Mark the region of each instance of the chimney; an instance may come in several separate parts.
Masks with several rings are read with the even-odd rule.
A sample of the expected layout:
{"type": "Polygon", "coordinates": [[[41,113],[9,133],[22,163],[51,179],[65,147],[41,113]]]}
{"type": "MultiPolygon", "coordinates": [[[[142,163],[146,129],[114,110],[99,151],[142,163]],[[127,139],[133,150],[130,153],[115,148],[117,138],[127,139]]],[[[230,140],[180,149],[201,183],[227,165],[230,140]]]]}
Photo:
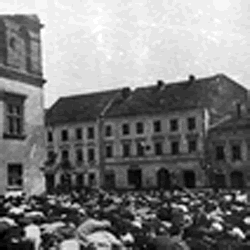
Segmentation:
{"type": "Polygon", "coordinates": [[[193,75],[189,75],[189,83],[191,84],[195,82],[195,76],[193,75]]]}
{"type": "Polygon", "coordinates": [[[164,81],[162,80],[158,80],[157,83],[157,88],[158,90],[162,88],[164,85],[164,81]]]}
{"type": "Polygon", "coordinates": [[[122,89],[122,97],[123,99],[127,99],[130,94],[131,91],[129,87],[126,87],[122,89]]]}
{"type": "Polygon", "coordinates": [[[236,103],[236,108],[237,116],[239,119],[242,115],[242,107],[241,103],[236,103]]]}

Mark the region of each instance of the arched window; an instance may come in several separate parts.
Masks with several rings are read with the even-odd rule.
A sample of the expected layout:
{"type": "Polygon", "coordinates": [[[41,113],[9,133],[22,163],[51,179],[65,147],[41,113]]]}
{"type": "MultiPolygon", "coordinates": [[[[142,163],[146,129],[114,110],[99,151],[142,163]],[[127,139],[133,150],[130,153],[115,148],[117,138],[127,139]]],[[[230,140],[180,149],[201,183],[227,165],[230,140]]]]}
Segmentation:
{"type": "Polygon", "coordinates": [[[25,27],[21,27],[20,31],[22,39],[23,39],[24,43],[24,61],[26,70],[29,72],[31,71],[31,39],[29,34],[26,28],[25,27]]]}
{"type": "Polygon", "coordinates": [[[0,63],[2,64],[6,64],[7,57],[7,53],[6,36],[6,27],[3,21],[1,19],[0,21],[0,63]]]}

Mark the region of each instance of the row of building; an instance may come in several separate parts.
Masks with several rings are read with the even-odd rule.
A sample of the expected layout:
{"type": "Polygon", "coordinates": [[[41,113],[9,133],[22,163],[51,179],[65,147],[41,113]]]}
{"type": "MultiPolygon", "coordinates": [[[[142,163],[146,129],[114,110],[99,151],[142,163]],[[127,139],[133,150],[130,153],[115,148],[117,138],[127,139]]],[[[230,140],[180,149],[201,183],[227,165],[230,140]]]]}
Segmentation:
{"type": "Polygon", "coordinates": [[[159,80],[154,84],[132,90],[128,87],[94,93],[63,97],[59,98],[48,110],[44,111],[43,87],[45,83],[42,67],[41,44],[41,30],[43,26],[36,15],[0,15],[0,111],[0,164],[0,193],[21,188],[27,193],[35,194],[68,184],[75,186],[101,186],[124,189],[135,188],[169,188],[174,179],[188,187],[203,187],[211,185],[213,181],[218,185],[231,187],[250,186],[250,173],[248,169],[250,141],[248,137],[248,129],[250,122],[248,115],[248,90],[224,74],[219,74],[205,78],[197,78],[192,75],[180,82],[169,83],[159,80]]]}
{"type": "Polygon", "coordinates": [[[174,179],[189,187],[202,187],[211,185],[209,178],[208,169],[216,169],[212,179],[216,179],[217,184],[223,186],[243,186],[247,181],[245,173],[247,161],[246,134],[239,145],[238,134],[228,135],[223,129],[229,122],[236,124],[233,119],[240,119],[247,114],[247,90],[242,86],[223,74],[219,74],[210,77],[198,79],[192,75],[182,82],[166,83],[161,80],[150,86],[133,89],[127,88],[59,98],[46,113],[47,145],[47,161],[44,169],[49,189],[59,184],[65,185],[66,182],[79,186],[98,185],[123,189],[132,188],[168,188],[174,179]]]}

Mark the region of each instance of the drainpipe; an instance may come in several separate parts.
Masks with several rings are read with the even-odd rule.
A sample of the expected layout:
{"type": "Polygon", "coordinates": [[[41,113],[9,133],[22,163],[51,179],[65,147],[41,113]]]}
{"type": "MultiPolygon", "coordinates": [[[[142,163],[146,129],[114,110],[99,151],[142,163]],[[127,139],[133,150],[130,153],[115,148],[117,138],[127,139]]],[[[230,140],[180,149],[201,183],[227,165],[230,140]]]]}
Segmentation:
{"type": "Polygon", "coordinates": [[[99,143],[99,149],[98,147],[99,153],[99,170],[100,186],[101,188],[105,188],[105,177],[104,179],[105,173],[105,164],[104,145],[103,132],[104,122],[104,118],[102,114],[97,120],[98,127],[99,143]]]}
{"type": "MultiPolygon", "coordinates": [[[[208,131],[206,129],[206,123],[205,118],[206,120],[206,116],[205,114],[206,110],[205,107],[202,111],[202,119],[203,123],[202,128],[202,142],[203,140],[202,158],[201,162],[203,171],[205,175],[205,186],[209,186],[210,184],[208,173],[208,169],[207,169],[209,161],[208,163],[208,159],[209,157],[208,154],[208,131]]],[[[207,129],[209,129],[208,127],[207,129]]],[[[209,124],[208,125],[209,127],[209,124]]]]}

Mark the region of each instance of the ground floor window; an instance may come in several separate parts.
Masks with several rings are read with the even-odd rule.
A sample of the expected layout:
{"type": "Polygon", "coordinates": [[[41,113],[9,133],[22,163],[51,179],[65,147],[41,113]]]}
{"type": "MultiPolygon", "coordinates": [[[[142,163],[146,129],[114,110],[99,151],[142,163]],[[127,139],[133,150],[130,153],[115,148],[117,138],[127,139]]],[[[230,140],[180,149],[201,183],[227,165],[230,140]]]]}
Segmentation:
{"type": "Polygon", "coordinates": [[[158,188],[163,189],[169,189],[171,186],[171,180],[169,171],[163,168],[161,169],[157,172],[157,180],[158,188]]]}
{"type": "Polygon", "coordinates": [[[55,186],[55,178],[53,174],[46,174],[45,176],[46,188],[47,192],[49,192],[53,191],[53,190],[55,186]]]}
{"type": "Polygon", "coordinates": [[[239,171],[233,171],[230,175],[231,183],[231,187],[236,188],[243,188],[245,185],[243,173],[239,171]]]}
{"type": "Polygon", "coordinates": [[[142,174],[141,169],[129,169],[127,175],[127,179],[129,180],[127,180],[129,185],[133,185],[136,188],[140,188],[142,183],[142,174]]]}
{"type": "Polygon", "coordinates": [[[23,183],[23,166],[20,164],[8,164],[8,186],[13,187],[22,187],[23,183]]]}
{"type": "Polygon", "coordinates": [[[79,187],[83,187],[84,185],[84,174],[77,174],[76,179],[76,186],[79,187]]]}
{"type": "Polygon", "coordinates": [[[61,185],[66,187],[67,186],[71,186],[71,175],[67,173],[63,173],[62,175],[61,173],[61,178],[60,179],[61,185]]]}
{"type": "Polygon", "coordinates": [[[89,186],[95,186],[96,184],[96,178],[95,173],[90,173],[88,176],[88,182],[89,186]]]}
{"type": "Polygon", "coordinates": [[[196,184],[196,179],[195,172],[191,170],[187,170],[183,171],[183,176],[184,186],[188,188],[195,188],[196,184]]]}
{"type": "Polygon", "coordinates": [[[115,188],[116,185],[115,180],[115,173],[113,172],[108,172],[106,173],[105,174],[105,186],[108,188],[115,188]]]}

